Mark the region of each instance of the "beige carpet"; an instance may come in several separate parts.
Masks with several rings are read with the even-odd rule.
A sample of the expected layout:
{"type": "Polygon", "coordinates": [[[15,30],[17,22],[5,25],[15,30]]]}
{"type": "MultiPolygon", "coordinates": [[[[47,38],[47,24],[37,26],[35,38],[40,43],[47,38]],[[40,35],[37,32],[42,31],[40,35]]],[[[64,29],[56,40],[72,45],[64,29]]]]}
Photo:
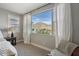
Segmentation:
{"type": "Polygon", "coordinates": [[[18,42],[20,43],[17,43],[15,47],[17,50],[19,56],[46,56],[49,52],[45,50],[44,50],[32,45],[25,44],[22,42],[18,42]]]}

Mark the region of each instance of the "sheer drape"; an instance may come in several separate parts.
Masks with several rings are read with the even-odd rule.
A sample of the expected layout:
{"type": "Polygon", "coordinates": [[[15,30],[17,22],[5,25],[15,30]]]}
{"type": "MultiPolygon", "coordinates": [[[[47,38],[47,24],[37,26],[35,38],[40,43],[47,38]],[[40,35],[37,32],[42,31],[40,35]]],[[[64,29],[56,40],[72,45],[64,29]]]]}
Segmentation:
{"type": "Polygon", "coordinates": [[[24,43],[29,44],[30,44],[30,40],[31,28],[31,14],[29,13],[25,15],[24,16],[23,28],[23,33],[24,43]]]}
{"type": "Polygon", "coordinates": [[[56,9],[57,17],[57,36],[55,37],[57,37],[56,41],[56,45],[57,47],[60,42],[60,40],[70,40],[71,42],[72,38],[72,26],[71,15],[71,11],[70,4],[66,4],[68,3],[65,4],[64,2],[63,4],[59,4],[56,9]]]}

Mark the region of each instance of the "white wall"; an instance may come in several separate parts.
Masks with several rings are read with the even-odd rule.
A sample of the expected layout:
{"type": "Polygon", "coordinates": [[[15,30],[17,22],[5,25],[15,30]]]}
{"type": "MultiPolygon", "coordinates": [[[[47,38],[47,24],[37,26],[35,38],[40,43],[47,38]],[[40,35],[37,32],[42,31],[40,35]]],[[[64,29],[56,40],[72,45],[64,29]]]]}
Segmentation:
{"type": "MultiPolygon", "coordinates": [[[[18,33],[19,38],[22,38],[22,23],[23,25],[22,19],[23,19],[22,15],[20,15],[16,13],[3,9],[0,8],[0,29],[8,28],[8,14],[13,14],[11,15],[18,16],[20,19],[20,33],[18,33]]],[[[7,36],[7,35],[6,34],[6,36],[7,36]]]]}
{"type": "Polygon", "coordinates": [[[71,8],[72,18],[72,22],[73,26],[72,24],[73,28],[73,32],[72,41],[77,44],[79,44],[79,3],[77,4],[78,3],[74,4],[75,3],[71,4],[71,8]]]}
{"type": "Polygon", "coordinates": [[[31,36],[31,43],[38,46],[42,48],[50,51],[55,48],[55,36],[51,35],[38,34],[36,34],[32,33],[31,36]]]}
{"type": "Polygon", "coordinates": [[[21,15],[20,18],[20,40],[23,41],[23,15],[21,15]]]}
{"type": "Polygon", "coordinates": [[[5,11],[1,9],[0,10],[0,28],[7,28],[7,26],[8,24],[7,25],[8,19],[8,13],[5,11]]]}

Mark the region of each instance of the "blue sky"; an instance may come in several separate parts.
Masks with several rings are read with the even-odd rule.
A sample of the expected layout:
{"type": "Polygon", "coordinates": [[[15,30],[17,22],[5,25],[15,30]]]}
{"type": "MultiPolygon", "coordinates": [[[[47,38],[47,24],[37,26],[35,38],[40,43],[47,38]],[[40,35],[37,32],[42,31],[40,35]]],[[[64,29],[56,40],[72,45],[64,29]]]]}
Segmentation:
{"type": "Polygon", "coordinates": [[[50,25],[52,20],[52,12],[53,11],[49,10],[47,11],[33,15],[32,16],[32,21],[33,23],[42,22],[50,25]]]}

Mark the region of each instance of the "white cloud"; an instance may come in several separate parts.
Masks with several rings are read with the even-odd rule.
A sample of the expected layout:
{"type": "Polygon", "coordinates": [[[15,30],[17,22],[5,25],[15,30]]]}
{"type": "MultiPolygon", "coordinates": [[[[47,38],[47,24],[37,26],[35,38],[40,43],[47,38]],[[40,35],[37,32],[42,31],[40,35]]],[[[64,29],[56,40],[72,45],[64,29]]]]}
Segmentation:
{"type": "Polygon", "coordinates": [[[35,21],[40,21],[40,19],[35,19],[35,21]]]}
{"type": "Polygon", "coordinates": [[[44,21],[42,22],[50,25],[52,23],[49,21],[44,21]]]}

